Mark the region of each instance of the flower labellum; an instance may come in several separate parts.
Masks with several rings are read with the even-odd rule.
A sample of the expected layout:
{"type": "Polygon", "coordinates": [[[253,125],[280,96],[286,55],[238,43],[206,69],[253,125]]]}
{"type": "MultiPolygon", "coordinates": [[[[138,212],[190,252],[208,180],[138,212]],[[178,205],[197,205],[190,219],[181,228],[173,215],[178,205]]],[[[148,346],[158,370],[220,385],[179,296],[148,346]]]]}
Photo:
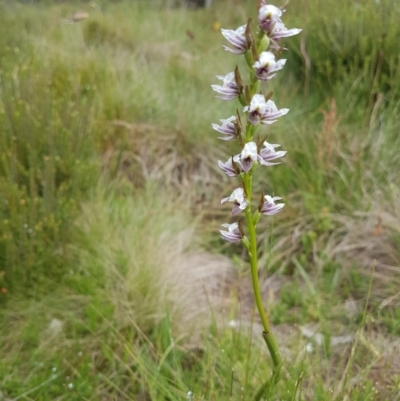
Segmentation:
{"type": "Polygon", "coordinates": [[[225,203],[226,202],[231,202],[235,205],[234,206],[232,210],[232,215],[235,215],[239,213],[247,207],[248,203],[248,201],[246,200],[243,188],[236,188],[229,197],[224,198],[221,200],[221,204],[225,203]]]}
{"type": "Polygon", "coordinates": [[[255,125],[259,123],[261,119],[261,118],[265,113],[266,107],[266,103],[265,98],[264,96],[260,94],[255,94],[252,99],[249,106],[245,106],[243,109],[244,112],[248,112],[248,120],[251,124],[255,125]]]}
{"type": "Polygon", "coordinates": [[[223,100],[232,100],[236,98],[240,95],[239,89],[235,81],[234,72],[232,72],[224,76],[217,76],[217,78],[223,81],[222,87],[221,85],[211,85],[212,89],[221,95],[216,97],[223,100]]]}
{"type": "Polygon", "coordinates": [[[230,42],[235,48],[231,48],[227,46],[223,46],[224,49],[238,55],[243,54],[248,50],[248,48],[244,34],[246,29],[246,25],[243,25],[235,30],[221,29],[222,34],[228,42],[230,42]]]}
{"type": "Polygon", "coordinates": [[[265,201],[261,208],[260,212],[263,214],[268,215],[273,215],[281,211],[285,204],[284,203],[280,203],[276,204],[275,201],[282,199],[279,197],[272,197],[268,195],[264,196],[265,201]]]}
{"type": "Polygon", "coordinates": [[[254,142],[249,142],[245,144],[243,149],[240,155],[240,160],[243,170],[247,173],[251,168],[254,162],[258,160],[259,157],[257,148],[257,144],[254,142]]]}
{"type": "Polygon", "coordinates": [[[241,242],[242,236],[239,229],[238,223],[228,224],[224,223],[226,224],[222,224],[222,227],[224,227],[228,229],[227,231],[223,230],[220,230],[221,236],[221,238],[229,242],[233,243],[237,243],[241,242]]]}
{"type": "Polygon", "coordinates": [[[270,52],[262,52],[259,57],[259,60],[254,63],[253,67],[255,70],[255,74],[257,78],[263,81],[266,81],[273,78],[276,74],[271,73],[281,70],[284,66],[286,62],[286,59],[282,59],[277,61],[275,59],[275,55],[270,52]]]}

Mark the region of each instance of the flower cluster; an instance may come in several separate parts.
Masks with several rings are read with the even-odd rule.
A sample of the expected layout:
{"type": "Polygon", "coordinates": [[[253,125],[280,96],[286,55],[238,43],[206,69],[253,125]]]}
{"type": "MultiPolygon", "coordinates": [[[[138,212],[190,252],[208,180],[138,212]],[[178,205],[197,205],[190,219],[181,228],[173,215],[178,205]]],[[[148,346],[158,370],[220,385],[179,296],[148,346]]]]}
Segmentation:
{"type": "MultiPolygon", "coordinates": [[[[223,135],[218,138],[225,141],[236,140],[241,148],[240,153],[231,156],[226,162],[218,161],[219,167],[230,177],[237,177],[240,186],[234,190],[230,196],[222,199],[221,203],[229,202],[233,203],[232,216],[244,212],[248,223],[256,225],[262,214],[267,215],[274,215],[283,209],[285,203],[279,203],[280,197],[262,194],[257,210],[252,214],[251,209],[251,198],[252,190],[251,178],[255,170],[261,166],[273,166],[280,163],[276,161],[287,153],[278,149],[280,145],[267,142],[265,137],[255,136],[257,129],[262,125],[270,125],[276,122],[281,117],[287,114],[289,110],[285,108],[279,109],[271,98],[272,92],[265,95],[260,90],[260,84],[274,78],[284,67],[287,59],[277,59],[278,55],[286,49],[279,44],[281,39],[298,34],[300,29],[287,29],[281,19],[284,11],[273,5],[267,4],[262,0],[258,12],[258,33],[253,37],[250,20],[235,30],[221,29],[222,34],[229,43],[224,49],[236,55],[244,55],[250,74],[250,81],[247,85],[243,83],[238,67],[233,71],[224,76],[216,76],[223,83],[219,85],[212,85],[212,89],[216,92],[219,99],[226,100],[238,100],[241,105],[241,111],[246,115],[246,126],[242,124],[239,110],[229,118],[220,120],[220,124],[212,124],[213,129],[223,135]]],[[[223,224],[224,230],[220,231],[222,238],[228,242],[249,244],[240,222],[231,224],[223,224]]]]}

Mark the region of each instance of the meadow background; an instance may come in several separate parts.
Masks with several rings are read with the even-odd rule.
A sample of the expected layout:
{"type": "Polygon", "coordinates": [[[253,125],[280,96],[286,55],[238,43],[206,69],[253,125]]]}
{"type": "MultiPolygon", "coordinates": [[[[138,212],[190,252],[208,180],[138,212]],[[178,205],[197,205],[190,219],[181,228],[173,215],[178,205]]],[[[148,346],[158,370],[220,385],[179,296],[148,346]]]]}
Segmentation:
{"type": "MultiPolygon", "coordinates": [[[[209,9],[186,9],[165,1],[19,2],[2,0],[0,10],[0,400],[136,400],[250,400],[271,372],[271,363],[260,339],[261,327],[254,312],[248,264],[241,249],[221,242],[218,227],[229,219],[229,208],[218,205],[234,186],[215,164],[237,150],[233,144],[221,144],[210,124],[233,114],[234,104],[216,100],[209,85],[233,69],[238,58],[222,50],[221,27],[234,29],[256,14],[255,0],[215,0],[209,9]],[[77,11],[88,13],[88,18],[72,25],[70,18],[77,11]]],[[[283,164],[260,175],[257,187],[284,197],[286,211],[262,224],[259,253],[263,296],[286,361],[282,381],[265,396],[269,400],[400,400],[400,45],[400,3],[396,0],[297,0],[290,2],[284,21],[287,27],[303,28],[303,34],[286,40],[288,63],[272,84],[276,104],[292,111],[267,131],[271,143],[280,143],[288,153],[283,164]]]]}

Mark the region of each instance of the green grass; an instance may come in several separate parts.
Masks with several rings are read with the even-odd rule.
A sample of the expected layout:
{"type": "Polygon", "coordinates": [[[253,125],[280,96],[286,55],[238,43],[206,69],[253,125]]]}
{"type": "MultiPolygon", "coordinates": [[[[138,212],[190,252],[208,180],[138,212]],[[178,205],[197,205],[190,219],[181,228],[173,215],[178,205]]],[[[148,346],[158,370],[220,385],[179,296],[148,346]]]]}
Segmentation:
{"type": "MultiPolygon", "coordinates": [[[[232,103],[216,101],[209,85],[235,67],[236,57],[221,50],[222,38],[215,26],[234,29],[255,13],[254,2],[215,1],[210,10],[169,9],[156,0],[151,2],[34,3],[0,2],[0,400],[185,400],[190,390],[193,400],[250,400],[271,373],[271,364],[259,337],[261,329],[254,312],[247,262],[238,248],[221,244],[217,230],[228,218],[228,209],[219,206],[219,199],[231,191],[232,183],[216,168],[216,161],[236,152],[235,145],[221,146],[209,125],[234,113],[232,103]],[[78,24],[66,23],[76,10],[88,11],[90,18],[78,24]]],[[[288,39],[287,67],[271,85],[277,105],[292,111],[268,131],[270,141],[289,151],[284,163],[256,180],[256,189],[284,197],[287,206],[281,215],[260,225],[260,278],[265,289],[263,296],[285,357],[282,381],[267,394],[267,400],[395,400],[400,391],[398,290],[400,258],[399,159],[400,98],[398,44],[400,8],[395,0],[361,2],[304,0],[289,4],[284,23],[304,29],[301,36],[288,39]]]]}

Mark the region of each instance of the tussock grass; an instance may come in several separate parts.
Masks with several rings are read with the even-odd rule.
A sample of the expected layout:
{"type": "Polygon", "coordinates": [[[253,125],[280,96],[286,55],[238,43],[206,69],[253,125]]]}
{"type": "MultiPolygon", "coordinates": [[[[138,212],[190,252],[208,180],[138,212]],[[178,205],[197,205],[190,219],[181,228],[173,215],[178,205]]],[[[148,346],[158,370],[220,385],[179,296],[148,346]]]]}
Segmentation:
{"type": "Polygon", "coordinates": [[[77,274],[97,283],[102,298],[107,300],[113,306],[117,327],[121,329],[133,323],[147,333],[167,315],[169,319],[174,336],[187,337],[200,327],[210,321],[212,311],[229,305],[228,297],[230,282],[235,278],[235,273],[228,259],[208,254],[196,247],[197,237],[195,224],[190,221],[188,212],[178,205],[167,190],[159,190],[149,187],[144,192],[133,196],[108,194],[101,189],[94,195],[94,200],[82,206],[82,214],[78,221],[78,228],[82,236],[81,244],[77,252],[79,270],[77,274]]]}

